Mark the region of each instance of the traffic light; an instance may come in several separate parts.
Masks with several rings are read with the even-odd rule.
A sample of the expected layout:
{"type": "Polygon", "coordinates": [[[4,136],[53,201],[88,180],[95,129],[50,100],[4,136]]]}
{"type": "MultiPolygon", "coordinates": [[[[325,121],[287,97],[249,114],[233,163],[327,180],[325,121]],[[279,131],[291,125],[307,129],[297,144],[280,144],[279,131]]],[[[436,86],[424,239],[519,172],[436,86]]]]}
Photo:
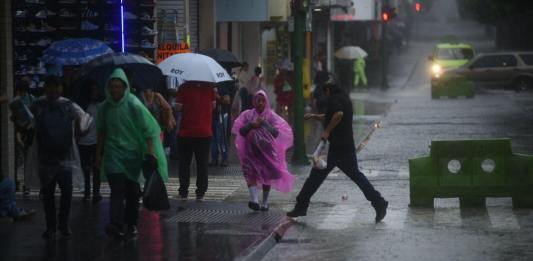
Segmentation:
{"type": "Polygon", "coordinates": [[[382,7],[381,16],[383,22],[389,22],[392,17],[392,15],[391,8],[387,5],[386,5],[382,7]]]}
{"type": "Polygon", "coordinates": [[[422,4],[420,2],[416,2],[415,5],[415,11],[417,12],[421,12],[422,8],[422,4]]]}

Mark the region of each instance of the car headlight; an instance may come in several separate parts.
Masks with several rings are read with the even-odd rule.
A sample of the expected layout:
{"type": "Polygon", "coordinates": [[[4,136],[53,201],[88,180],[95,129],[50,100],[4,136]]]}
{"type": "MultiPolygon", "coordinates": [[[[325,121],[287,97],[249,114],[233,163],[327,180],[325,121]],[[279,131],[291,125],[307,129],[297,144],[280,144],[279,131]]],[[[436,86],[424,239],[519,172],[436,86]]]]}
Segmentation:
{"type": "Polygon", "coordinates": [[[433,64],[431,68],[431,69],[433,73],[433,74],[437,75],[441,75],[440,74],[442,70],[442,67],[438,64],[433,64]]]}

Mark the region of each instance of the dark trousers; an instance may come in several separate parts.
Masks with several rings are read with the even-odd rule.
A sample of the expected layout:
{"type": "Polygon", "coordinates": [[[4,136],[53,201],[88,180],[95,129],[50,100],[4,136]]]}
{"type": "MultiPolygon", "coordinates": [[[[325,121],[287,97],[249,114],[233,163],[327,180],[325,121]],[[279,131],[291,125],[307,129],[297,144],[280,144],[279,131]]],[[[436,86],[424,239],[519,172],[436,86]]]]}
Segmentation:
{"type": "Polygon", "coordinates": [[[141,194],[140,185],[137,183],[128,179],[124,174],[117,173],[107,175],[111,190],[110,201],[110,219],[111,223],[120,226],[125,224],[130,226],[137,225],[137,222],[139,214],[139,201],[141,194]]]}
{"type": "Polygon", "coordinates": [[[81,165],[83,170],[84,176],[85,197],[87,198],[90,196],[91,186],[91,173],[92,175],[92,185],[93,197],[100,195],[100,174],[98,170],[94,165],[96,152],[96,145],[78,145],[80,155],[81,165]]]}
{"type": "Polygon", "coordinates": [[[72,173],[68,170],[63,169],[59,167],[48,167],[40,166],[39,173],[41,184],[41,198],[43,202],[46,218],[47,228],[55,230],[59,224],[59,228],[68,226],[68,220],[71,204],[73,187],[72,186],[72,173]],[[60,209],[56,220],[55,195],[56,183],[59,187],[61,192],[60,197],[60,209]]]}
{"type": "Polygon", "coordinates": [[[211,137],[201,138],[187,138],[179,137],[179,148],[180,152],[179,167],[179,179],[180,183],[179,194],[185,198],[188,194],[188,190],[190,183],[190,167],[194,153],[197,169],[197,177],[196,184],[197,188],[196,193],[198,195],[203,195],[207,191],[208,185],[208,161],[211,137]]]}
{"type": "Polygon", "coordinates": [[[309,176],[306,180],[302,188],[297,197],[297,208],[307,208],[311,198],[323,182],[334,167],[338,167],[340,169],[360,188],[367,200],[373,203],[378,203],[384,200],[380,193],[376,190],[364,175],[359,169],[355,152],[351,153],[337,153],[331,150],[328,154],[328,163],[326,169],[321,170],[313,168],[309,176]]]}

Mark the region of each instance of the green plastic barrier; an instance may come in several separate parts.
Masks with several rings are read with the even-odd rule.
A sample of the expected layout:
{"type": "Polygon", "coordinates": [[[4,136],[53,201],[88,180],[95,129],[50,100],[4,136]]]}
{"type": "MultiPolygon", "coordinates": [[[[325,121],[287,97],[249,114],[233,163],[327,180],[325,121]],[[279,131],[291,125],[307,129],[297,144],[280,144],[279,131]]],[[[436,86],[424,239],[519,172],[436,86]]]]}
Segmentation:
{"type": "Polygon", "coordinates": [[[451,76],[446,76],[443,78],[436,80],[432,80],[431,87],[431,95],[433,99],[437,99],[440,97],[445,96],[449,98],[456,98],[461,97],[474,98],[474,85],[463,76],[457,75],[453,75],[451,76]]]}
{"type": "Polygon", "coordinates": [[[512,154],[510,139],[492,139],[490,140],[474,140],[432,141],[429,156],[409,159],[410,183],[410,207],[433,207],[433,198],[442,198],[459,197],[461,207],[484,207],[486,197],[511,197],[514,208],[533,208],[533,155],[512,154]]]}

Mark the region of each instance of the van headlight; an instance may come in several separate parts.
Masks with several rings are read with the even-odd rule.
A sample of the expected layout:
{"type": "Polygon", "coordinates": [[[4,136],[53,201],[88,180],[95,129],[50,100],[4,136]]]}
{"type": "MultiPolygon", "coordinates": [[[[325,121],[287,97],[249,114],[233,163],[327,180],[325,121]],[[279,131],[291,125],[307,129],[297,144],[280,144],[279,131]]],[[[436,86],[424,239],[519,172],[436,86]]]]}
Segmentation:
{"type": "Polygon", "coordinates": [[[432,73],[435,75],[440,75],[441,71],[442,71],[442,67],[438,64],[433,64],[431,68],[432,73]]]}

